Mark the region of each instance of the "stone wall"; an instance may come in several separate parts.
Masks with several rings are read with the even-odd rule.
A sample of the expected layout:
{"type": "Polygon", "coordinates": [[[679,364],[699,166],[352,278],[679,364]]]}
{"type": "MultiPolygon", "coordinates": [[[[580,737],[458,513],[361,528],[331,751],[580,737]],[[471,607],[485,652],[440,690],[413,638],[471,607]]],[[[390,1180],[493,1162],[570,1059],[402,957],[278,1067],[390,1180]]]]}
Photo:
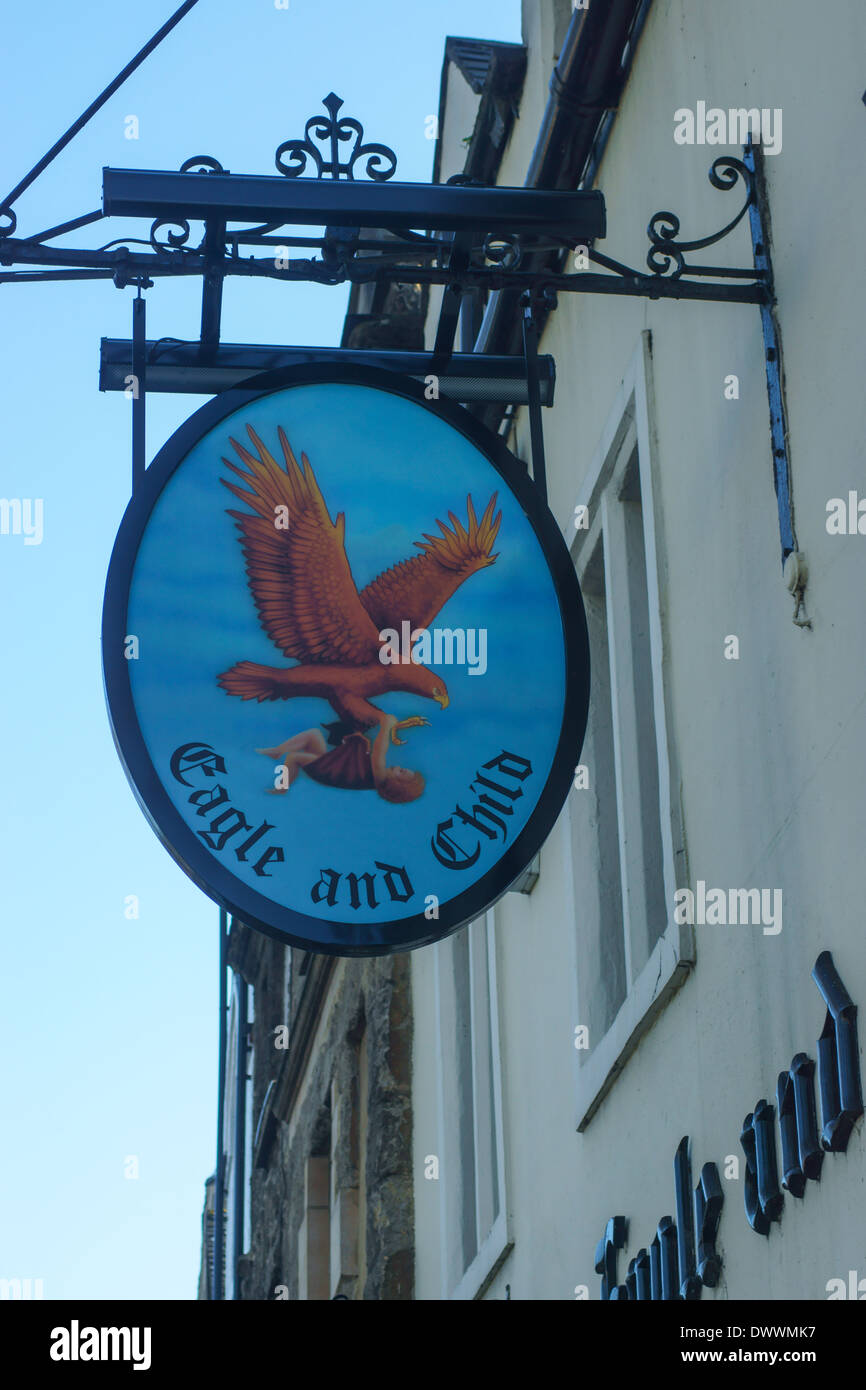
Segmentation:
{"type": "Polygon", "coordinates": [[[251,1242],[241,1279],[243,1299],[295,1299],[333,1297],[400,1300],[414,1296],[411,1075],[412,1037],[411,990],[408,955],[361,960],[339,959],[293,951],[289,1010],[284,1001],[286,973],[285,947],[235,923],[231,935],[229,963],[255,988],[253,1099],[254,1152],[246,1160],[252,1169],[251,1242]]]}

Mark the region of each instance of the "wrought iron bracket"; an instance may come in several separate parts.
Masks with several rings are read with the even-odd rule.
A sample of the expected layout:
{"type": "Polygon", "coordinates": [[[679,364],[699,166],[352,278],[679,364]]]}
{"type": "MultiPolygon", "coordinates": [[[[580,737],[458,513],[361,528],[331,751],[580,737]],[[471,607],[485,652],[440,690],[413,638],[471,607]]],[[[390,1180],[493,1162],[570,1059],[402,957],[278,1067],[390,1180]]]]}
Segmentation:
{"type": "Polygon", "coordinates": [[[755,205],[755,172],[748,162],[725,156],[715,160],[708,177],[719,192],[745,186],[743,205],[718,233],[681,241],[677,215],[663,210],[649,220],[647,270],[638,270],[600,252],[595,244],[606,236],[604,197],[600,192],[482,186],[460,176],[441,186],[395,182],[397,157],[387,145],[365,141],[361,122],[341,114],[342,100],[332,91],[324,100],[326,114],[309,118],[302,138],[284,141],[275,152],[276,176],[233,175],[209,154],[186,160],[178,172],[105,169],[102,208],[28,237],[17,237],[12,194],[3,206],[6,224],[0,227],[0,266],[25,268],[0,271],[0,283],[39,279],[109,278],[124,286],[138,277],[203,276],[202,342],[205,349],[218,342],[222,284],[227,276],[238,275],[320,283],[414,283],[447,287],[436,352],[447,356],[462,296],[472,290],[556,291],[767,304],[770,298],[768,267],[736,268],[695,264],[686,255],[722,241],[755,205]],[[120,236],[96,248],[49,245],[56,239],[106,217],[148,218],[149,237],[120,236]],[[578,253],[572,273],[556,266],[563,249],[578,253]],[[192,222],[204,224],[200,242],[190,241],[192,222]],[[295,259],[295,247],[314,254],[295,259]],[[359,166],[369,177],[356,179],[359,166]],[[301,176],[311,166],[316,176],[301,176]]]}
{"type": "MultiPolygon", "coordinates": [[[[530,291],[525,291],[521,298],[524,355],[526,368],[532,475],[535,484],[544,502],[547,502],[546,464],[544,446],[538,356],[539,329],[536,314],[538,305],[536,296],[530,291]]],[[[550,290],[542,292],[540,297],[544,308],[548,312],[556,306],[555,296],[550,290]]]]}
{"type": "MultiPolygon", "coordinates": [[[[599,192],[481,186],[460,176],[441,186],[395,182],[397,158],[390,146],[365,140],[361,122],[342,113],[343,101],[332,91],[323,99],[324,111],[307,119],[302,137],[282,141],[274,154],[276,176],[233,175],[209,154],[187,159],[178,172],[105,169],[102,207],[27,237],[18,237],[14,202],[150,50],[193,5],[190,0],[0,205],[0,282],[110,278],[117,287],[137,286],[132,342],[134,478],[139,480],[144,464],[144,417],[148,358],[142,290],[160,278],[202,277],[201,332],[195,353],[202,370],[215,384],[226,371],[219,342],[224,279],[236,275],[326,284],[401,283],[445,287],[431,362],[438,373],[450,369],[461,305],[466,295],[511,289],[522,293],[525,399],[528,404],[533,475],[543,495],[546,489],[538,352],[539,322],[557,291],[756,304],[761,309],[782,559],[796,604],[795,622],[809,624],[802,612],[806,570],[795,539],[786,434],[780,340],[773,310],[773,285],[759,151],[747,144],[741,158],[719,156],[708,171],[712,187],[723,193],[740,189],[743,195],[737,211],[717,233],[682,240],[679,217],[668,210],[655,213],[648,223],[647,269],[639,270],[601,252],[596,245],[606,234],[604,196],[599,192]],[[57,246],[56,240],[114,215],[149,219],[148,237],[120,236],[96,248],[57,246]],[[747,216],[752,238],[752,267],[700,265],[689,257],[724,240],[747,216]],[[191,222],[204,224],[200,241],[191,243],[191,222]],[[573,268],[561,265],[564,251],[574,256],[573,268]]],[[[159,390],[188,390],[188,361],[174,383],[170,368],[162,370],[159,390]]]]}
{"type": "Polygon", "coordinates": [[[794,519],[784,386],[781,338],[775,312],[774,284],[770,250],[771,232],[761,149],[749,141],[744,148],[743,161],[753,180],[754,194],[749,203],[749,224],[755,267],[764,277],[768,292],[766,300],[760,305],[771,435],[774,489],[776,493],[783,573],[795,603],[793,621],[799,627],[812,628],[805,610],[804,596],[808,575],[805,559],[798,547],[794,519]]]}

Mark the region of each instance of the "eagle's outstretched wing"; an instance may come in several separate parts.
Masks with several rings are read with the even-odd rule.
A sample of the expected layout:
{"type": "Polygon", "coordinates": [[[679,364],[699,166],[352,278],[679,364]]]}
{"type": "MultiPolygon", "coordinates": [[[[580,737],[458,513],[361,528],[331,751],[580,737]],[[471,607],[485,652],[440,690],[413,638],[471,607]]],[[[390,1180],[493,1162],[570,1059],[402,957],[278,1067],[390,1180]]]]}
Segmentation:
{"type": "Polygon", "coordinates": [[[448,513],[452,528],[437,520],[442,536],[425,535],[424,541],[413,542],[423,553],[401,562],[384,571],[361,592],[360,600],[378,631],[385,628],[400,629],[401,621],[408,620],[414,628],[428,627],[445,603],[471,574],[494,563],[498,556],[491,553],[501,521],[501,512],[493,516],[498,493],[493,493],[480,522],[476,518],[471,496],[467,497],[468,530],[464,527],[453,512],[448,513]]]}
{"type": "Polygon", "coordinates": [[[246,427],[256,455],[232,438],[232,444],[247,471],[223,458],[223,462],[242,480],[244,488],[224,478],[220,481],[255,514],[228,509],[240,532],[250,587],[263,629],[284,654],[303,663],[366,664],[377,659],[379,648],[378,631],[360,600],[344,548],[345,517],[341,512],[333,523],[306,454],[302,453],[299,467],[282,427],[277,430],[285,458],[285,469],[276,462],[251,426],[246,427]]]}

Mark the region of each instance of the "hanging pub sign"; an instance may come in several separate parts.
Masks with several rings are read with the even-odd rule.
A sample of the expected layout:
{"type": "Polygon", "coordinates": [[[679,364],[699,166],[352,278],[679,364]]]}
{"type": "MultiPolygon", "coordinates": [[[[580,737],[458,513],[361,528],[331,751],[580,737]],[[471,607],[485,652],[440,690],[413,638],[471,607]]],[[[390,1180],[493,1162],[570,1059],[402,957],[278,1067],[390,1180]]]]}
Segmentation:
{"type": "Polygon", "coordinates": [[[349,956],[404,950],[434,941],[483,913],[525,870],[553,825],[572,784],[586,723],[590,664],[582,599],[565,541],[522,465],[467,411],[392,373],[333,364],[287,369],[220,395],[190,418],[160,450],[127,509],[112,553],[103,614],[103,668],[114,739],[139,803],[168,850],[201,889],[244,922],[301,948],[349,956]]]}

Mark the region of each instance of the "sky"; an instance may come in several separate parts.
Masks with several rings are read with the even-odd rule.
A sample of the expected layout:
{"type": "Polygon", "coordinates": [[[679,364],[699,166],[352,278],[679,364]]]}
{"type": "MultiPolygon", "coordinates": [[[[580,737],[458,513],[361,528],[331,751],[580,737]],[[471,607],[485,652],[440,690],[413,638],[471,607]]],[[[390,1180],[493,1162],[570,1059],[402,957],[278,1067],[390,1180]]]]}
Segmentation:
{"type": "MultiPolygon", "coordinates": [[[[0,878],[3,981],[0,1098],[7,1133],[0,1151],[0,1278],[41,1280],[45,1299],[184,1299],[196,1297],[204,1182],[215,1166],[218,1011],[218,911],[163,850],[133,797],[113,745],[101,682],[100,629],[104,583],[115,534],[130,494],[130,402],[98,390],[99,338],[130,336],[133,290],[96,282],[0,285],[0,497],[43,501],[42,543],[25,545],[23,535],[0,534],[0,638],[4,659],[0,684],[0,878]]],[[[282,10],[271,0],[202,0],[16,204],[21,236],[98,209],[103,166],[175,169],[191,155],[211,154],[233,172],[272,173],[275,147],[298,135],[332,88],[364,126],[365,138],[394,148],[400,180],[429,182],[434,149],[426,118],[437,110],[443,47],[448,34],[518,41],[520,0],[437,0],[437,4],[293,0],[282,10]]],[[[175,9],[170,0],[143,0],[105,12],[104,0],[44,0],[6,12],[0,73],[7,119],[0,164],[2,199],[175,9]]],[[[222,302],[225,341],[323,345],[339,343],[348,289],[229,279],[222,302]]],[[[197,338],[200,287],[161,279],[147,295],[148,337],[197,338]]],[[[148,399],[148,458],[206,398],[159,395],[148,399]]],[[[58,245],[99,246],[117,235],[147,235],[148,223],[102,222],[59,240],[58,245]]]]}

